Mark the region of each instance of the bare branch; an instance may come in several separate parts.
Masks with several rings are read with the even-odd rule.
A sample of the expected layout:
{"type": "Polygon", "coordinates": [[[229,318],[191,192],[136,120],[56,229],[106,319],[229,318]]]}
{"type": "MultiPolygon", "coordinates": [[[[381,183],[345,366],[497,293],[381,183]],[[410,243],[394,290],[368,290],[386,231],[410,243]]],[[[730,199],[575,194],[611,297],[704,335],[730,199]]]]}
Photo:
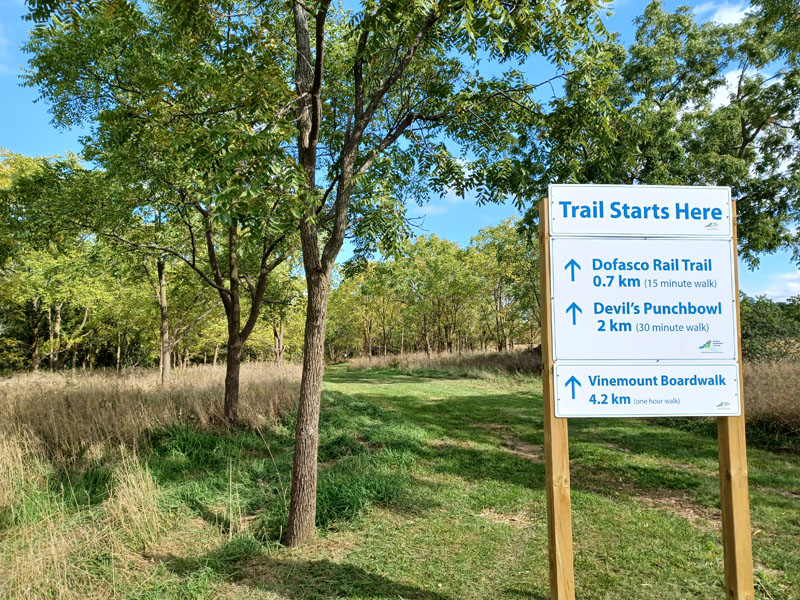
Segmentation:
{"type": "Polygon", "coordinates": [[[250,313],[240,335],[244,341],[248,338],[256,324],[261,303],[263,299],[266,288],[266,284],[269,274],[290,256],[298,248],[294,246],[281,253],[270,262],[267,261],[272,254],[284,240],[286,235],[277,238],[272,244],[267,247],[265,238],[264,250],[262,256],[258,280],[254,292],[251,297],[250,313]]]}
{"type": "MultiPolygon", "coordinates": [[[[358,141],[361,134],[368,124],[386,94],[403,74],[415,55],[425,37],[440,17],[436,11],[431,11],[426,18],[409,46],[392,71],[380,85],[364,111],[356,121],[353,133],[354,138],[358,141]]],[[[398,54],[401,46],[397,45],[396,50],[398,54]]]]}
{"type": "Polygon", "coordinates": [[[223,286],[219,286],[207,276],[204,272],[194,265],[185,257],[173,249],[153,244],[144,244],[135,242],[127,239],[117,234],[111,233],[102,233],[100,234],[126,244],[133,248],[154,250],[165,253],[180,259],[196,272],[207,284],[221,292],[229,295],[229,291],[223,286]]]}

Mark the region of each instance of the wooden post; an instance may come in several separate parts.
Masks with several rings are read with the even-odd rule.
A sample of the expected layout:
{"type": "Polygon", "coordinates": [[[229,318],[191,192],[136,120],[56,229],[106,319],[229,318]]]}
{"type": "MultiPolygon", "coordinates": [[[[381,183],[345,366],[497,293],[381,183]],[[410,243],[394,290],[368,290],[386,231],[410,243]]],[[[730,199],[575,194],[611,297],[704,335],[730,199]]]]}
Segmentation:
{"type": "Polygon", "coordinates": [[[539,219],[542,309],[542,333],[544,432],[548,528],[549,569],[551,600],[575,600],[571,512],[569,458],[567,418],[555,418],[553,381],[552,332],[550,322],[551,303],[549,210],[548,199],[540,201],[539,219]]]}
{"type": "MultiPolygon", "coordinates": [[[[754,600],[753,567],[745,437],[745,424],[741,343],[741,324],[738,291],[738,264],[734,259],[734,273],[736,284],[736,306],[739,342],[739,389],[741,408],[741,415],[736,417],[718,417],[719,470],[722,516],[726,597],[732,600],[754,600]]],[[[734,257],[737,245],[736,206],[733,201],[732,210],[734,257]]]]}

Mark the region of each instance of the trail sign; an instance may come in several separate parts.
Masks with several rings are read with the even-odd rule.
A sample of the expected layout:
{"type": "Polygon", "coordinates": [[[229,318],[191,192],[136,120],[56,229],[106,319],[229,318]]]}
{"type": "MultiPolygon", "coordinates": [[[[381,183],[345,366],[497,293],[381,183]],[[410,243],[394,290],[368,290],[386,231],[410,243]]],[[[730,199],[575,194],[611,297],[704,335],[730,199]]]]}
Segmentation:
{"type": "Polygon", "coordinates": [[[654,186],[585,185],[551,185],[549,189],[549,227],[551,236],[576,235],[611,237],[618,236],[657,237],[662,236],[722,237],[732,238],[733,224],[729,188],[717,187],[654,186]]]}
{"type": "Polygon", "coordinates": [[[568,237],[551,239],[554,360],[737,360],[736,300],[733,273],[733,248],[731,239],[605,239],[568,237]],[[560,266],[575,264],[575,275],[560,266]]]}
{"type": "Polygon", "coordinates": [[[735,256],[729,189],[646,186],[551,186],[549,204],[550,305],[553,337],[552,356],[557,373],[590,372],[593,364],[605,374],[590,381],[623,381],[631,370],[646,371],[647,386],[628,387],[625,395],[608,385],[583,385],[577,393],[574,386],[554,386],[556,417],[640,416],[728,416],[741,414],[738,376],[729,376],[738,366],[737,296],[734,275],[735,256]],[[724,385],[709,386],[693,383],[707,379],[687,377],[688,385],[671,385],[669,361],[700,365],[712,362],[726,373],[724,385]],[[618,405],[617,398],[630,399],[630,405],[618,405]]]}
{"type": "Polygon", "coordinates": [[[753,600],[753,581],[742,392],[739,313],[736,262],[735,210],[728,187],[551,185],[548,200],[540,204],[540,245],[542,258],[544,423],[551,595],[552,600],[574,600],[570,484],[567,417],[614,417],[717,416],[720,457],[720,480],[727,598],[753,600]]]}
{"type": "Polygon", "coordinates": [[[734,363],[700,364],[617,365],[583,364],[559,361],[554,366],[554,386],[556,393],[556,415],[562,417],[583,417],[704,416],[711,414],[722,416],[733,416],[739,413],[739,380],[738,365],[734,363]]]}

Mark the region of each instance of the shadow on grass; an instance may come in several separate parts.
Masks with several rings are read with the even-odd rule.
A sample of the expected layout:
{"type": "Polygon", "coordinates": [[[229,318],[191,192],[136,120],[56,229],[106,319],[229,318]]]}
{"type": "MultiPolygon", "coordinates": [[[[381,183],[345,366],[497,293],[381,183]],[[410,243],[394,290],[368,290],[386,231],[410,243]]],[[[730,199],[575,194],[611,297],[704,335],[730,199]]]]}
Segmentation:
{"type": "Polygon", "coordinates": [[[532,593],[528,590],[522,590],[514,588],[507,588],[503,590],[506,596],[512,598],[519,598],[527,600],[548,600],[552,597],[548,594],[532,593]]]}
{"type": "MultiPolygon", "coordinates": [[[[513,443],[518,442],[541,448],[543,441],[541,395],[534,390],[516,389],[504,394],[483,394],[426,398],[415,395],[393,394],[389,402],[392,410],[382,415],[423,430],[426,443],[412,451],[433,471],[477,482],[491,479],[532,489],[544,489],[544,467],[535,460],[528,460],[513,453],[513,443]],[[512,452],[506,448],[512,439],[512,452]]],[[[578,419],[570,421],[570,448],[573,465],[578,468],[572,480],[573,488],[616,499],[623,487],[628,493],[647,495],[662,491],[681,492],[698,504],[714,509],[719,507],[718,452],[716,439],[650,420],[578,419]]],[[[750,473],[751,483],[792,490],[792,472],[759,469],[750,473]]],[[[369,404],[377,400],[367,392],[359,391],[348,397],[369,404]]],[[[782,504],[786,498],[775,497],[764,505],[782,504]]],[[[343,382],[348,380],[347,373],[338,375],[343,382]]]]}
{"type": "Polygon", "coordinates": [[[247,537],[235,539],[205,555],[196,557],[160,556],[156,555],[148,557],[160,563],[171,572],[183,576],[202,570],[211,570],[228,582],[246,586],[259,591],[268,591],[293,600],[308,600],[320,598],[340,597],[369,599],[378,598],[402,598],[408,600],[453,600],[450,596],[421,587],[392,580],[379,573],[369,571],[359,566],[322,559],[318,560],[264,556],[258,543],[247,537]]]}
{"type": "MultiPolygon", "coordinates": [[[[440,509],[443,492],[438,485],[417,477],[421,465],[430,473],[454,477],[478,484],[491,480],[527,489],[545,490],[541,396],[535,389],[515,388],[504,394],[480,393],[452,395],[431,389],[431,397],[410,394],[399,385],[393,394],[378,396],[361,386],[352,394],[326,391],[323,397],[319,448],[320,466],[316,525],[324,529],[352,521],[374,505],[411,515],[440,509]]],[[[203,432],[181,427],[153,435],[153,451],[146,461],[159,484],[168,484],[174,500],[226,532],[234,527],[225,520],[227,499],[234,495],[241,503],[243,517],[256,517],[256,536],[263,541],[279,539],[286,522],[286,501],[292,461],[291,422],[261,436],[251,432],[203,432]]],[[[678,490],[699,504],[716,507],[719,502],[717,473],[708,467],[717,461],[716,440],[641,420],[574,420],[570,422],[571,454],[574,467],[573,488],[616,499],[620,492],[649,494],[651,490],[678,490]]],[[[365,378],[375,383],[414,383],[417,378],[364,371],[356,373],[336,372],[326,378],[357,384],[365,378]]],[[[445,486],[458,486],[453,478],[445,486]]]]}
{"type": "Polygon", "coordinates": [[[287,598],[304,599],[340,597],[372,599],[377,598],[401,598],[409,600],[451,600],[450,596],[420,587],[395,581],[382,575],[348,563],[338,563],[327,560],[284,560],[276,558],[263,558],[246,564],[240,574],[239,583],[245,582],[258,589],[273,591],[287,598]]]}
{"type": "MultiPolygon", "coordinates": [[[[325,382],[336,383],[357,384],[388,385],[395,383],[425,383],[431,381],[430,377],[419,375],[408,375],[399,373],[395,370],[385,369],[376,369],[352,371],[348,371],[344,369],[329,369],[326,370],[324,377],[325,382]]],[[[459,378],[448,376],[444,378],[460,379],[459,378]]]]}
{"type": "Polygon", "coordinates": [[[523,488],[544,489],[545,481],[544,464],[513,455],[503,450],[490,450],[483,448],[465,448],[458,445],[445,444],[427,448],[425,456],[430,462],[429,467],[432,471],[443,474],[454,475],[473,482],[482,482],[490,479],[519,486],[523,488]]]}
{"type": "Polygon", "coordinates": [[[48,480],[49,491],[56,497],[62,497],[67,505],[77,509],[100,504],[108,498],[112,477],[112,469],[109,465],[99,464],[88,464],[77,467],[69,467],[61,465],[56,465],[53,474],[48,480]]]}
{"type": "MultiPolygon", "coordinates": [[[[800,454],[800,437],[792,429],[766,419],[752,419],[748,416],[746,426],[747,445],[752,448],[758,448],[779,454],[796,455],[800,454]]],[[[704,436],[716,440],[717,436],[717,424],[715,418],[689,418],[677,417],[662,420],[661,425],[665,425],[686,431],[694,435],[704,436]]]]}

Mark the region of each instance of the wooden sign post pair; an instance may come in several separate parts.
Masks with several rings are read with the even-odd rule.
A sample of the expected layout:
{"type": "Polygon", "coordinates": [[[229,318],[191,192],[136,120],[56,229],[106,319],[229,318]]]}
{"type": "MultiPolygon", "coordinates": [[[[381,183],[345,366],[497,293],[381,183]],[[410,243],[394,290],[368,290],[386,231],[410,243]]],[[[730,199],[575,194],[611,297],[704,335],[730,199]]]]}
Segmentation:
{"type": "Polygon", "coordinates": [[[735,212],[729,189],[668,186],[622,186],[554,185],[540,207],[541,288],[542,292],[544,427],[551,600],[575,600],[570,490],[570,477],[567,418],[607,417],[717,416],[726,598],[753,600],[754,592],[742,388],[736,249],[735,212]]]}

